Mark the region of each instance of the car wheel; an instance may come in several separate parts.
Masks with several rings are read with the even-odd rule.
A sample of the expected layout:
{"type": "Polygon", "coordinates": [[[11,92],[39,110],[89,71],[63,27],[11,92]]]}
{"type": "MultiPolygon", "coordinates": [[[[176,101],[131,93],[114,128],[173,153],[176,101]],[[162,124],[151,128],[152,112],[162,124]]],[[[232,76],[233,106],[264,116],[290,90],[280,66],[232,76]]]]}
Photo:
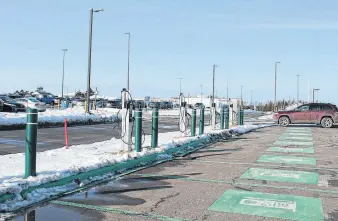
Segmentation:
{"type": "Polygon", "coordinates": [[[290,121],[288,117],[284,116],[280,118],[279,119],[279,125],[285,127],[287,127],[290,123],[290,121]]]}
{"type": "Polygon", "coordinates": [[[321,121],[321,126],[324,128],[331,128],[333,125],[333,120],[329,117],[324,117],[321,121]]]}

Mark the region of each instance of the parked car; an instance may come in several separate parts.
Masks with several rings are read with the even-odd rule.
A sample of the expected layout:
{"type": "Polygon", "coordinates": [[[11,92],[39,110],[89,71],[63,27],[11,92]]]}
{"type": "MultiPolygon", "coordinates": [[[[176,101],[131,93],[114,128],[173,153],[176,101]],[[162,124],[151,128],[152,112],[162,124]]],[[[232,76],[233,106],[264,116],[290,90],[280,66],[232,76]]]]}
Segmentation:
{"type": "Polygon", "coordinates": [[[25,105],[19,103],[13,99],[12,99],[5,95],[0,95],[0,99],[5,103],[3,104],[7,107],[5,109],[10,111],[8,112],[25,112],[26,110],[26,109],[25,105]],[[13,110],[12,105],[16,106],[15,107],[13,110]]]}
{"type": "Polygon", "coordinates": [[[45,94],[39,94],[35,96],[37,100],[46,104],[48,104],[54,106],[55,104],[54,96],[51,94],[43,93],[45,94]]]}
{"type": "Polygon", "coordinates": [[[197,103],[193,106],[197,109],[204,108],[205,107],[204,104],[200,103],[197,103]]]}
{"type": "Polygon", "coordinates": [[[134,102],[134,104],[136,108],[145,108],[145,102],[142,100],[138,100],[134,102]]]}
{"type": "Polygon", "coordinates": [[[149,104],[149,108],[159,108],[160,107],[160,103],[158,102],[150,102],[149,104]]]}
{"type": "Polygon", "coordinates": [[[122,107],[122,101],[121,99],[118,99],[114,100],[109,100],[106,106],[106,107],[110,108],[114,108],[121,109],[122,107]]]}
{"type": "Polygon", "coordinates": [[[16,100],[19,103],[25,105],[26,108],[33,108],[37,109],[39,112],[43,112],[46,111],[46,107],[45,103],[39,101],[35,98],[33,97],[30,97],[26,98],[20,98],[16,100]]]}
{"type": "Polygon", "coordinates": [[[16,106],[12,104],[10,104],[6,102],[1,99],[0,100],[0,110],[3,112],[17,112],[16,106]]]}
{"type": "Polygon", "coordinates": [[[316,124],[320,125],[325,128],[329,128],[333,126],[333,124],[338,123],[338,109],[335,105],[328,103],[311,103],[309,104],[305,104],[298,107],[293,110],[285,111],[280,111],[274,115],[274,120],[280,125],[285,127],[291,124],[303,123],[308,124],[316,124]]]}

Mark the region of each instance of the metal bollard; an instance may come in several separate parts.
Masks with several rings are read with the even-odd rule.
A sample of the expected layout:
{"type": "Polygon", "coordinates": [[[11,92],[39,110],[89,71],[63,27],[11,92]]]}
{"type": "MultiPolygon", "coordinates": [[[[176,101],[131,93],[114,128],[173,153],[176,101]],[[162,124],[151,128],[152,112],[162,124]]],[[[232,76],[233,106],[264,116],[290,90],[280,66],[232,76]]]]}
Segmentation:
{"type": "Polygon", "coordinates": [[[192,112],[192,116],[191,131],[191,136],[195,136],[196,134],[196,109],[193,109],[192,112]]]}
{"type": "Polygon", "coordinates": [[[224,129],[224,107],[221,108],[220,117],[220,129],[224,129]]]}
{"type": "Polygon", "coordinates": [[[229,129],[229,115],[230,117],[229,113],[229,109],[227,109],[227,111],[225,113],[225,129],[229,129]]]}
{"type": "Polygon", "coordinates": [[[25,178],[29,177],[30,176],[36,176],[36,154],[37,138],[38,118],[38,113],[37,109],[33,109],[29,108],[27,110],[27,118],[26,133],[26,137],[25,158],[25,178]]]}
{"type": "Polygon", "coordinates": [[[142,109],[136,109],[135,112],[135,151],[137,152],[141,152],[142,144],[142,109]]]}
{"type": "Polygon", "coordinates": [[[202,108],[200,109],[200,113],[199,128],[199,135],[202,135],[204,132],[204,108],[202,108]]]}
{"type": "Polygon", "coordinates": [[[159,112],[158,108],[153,108],[152,117],[152,129],[151,146],[152,148],[156,148],[158,145],[158,120],[159,112]]]}

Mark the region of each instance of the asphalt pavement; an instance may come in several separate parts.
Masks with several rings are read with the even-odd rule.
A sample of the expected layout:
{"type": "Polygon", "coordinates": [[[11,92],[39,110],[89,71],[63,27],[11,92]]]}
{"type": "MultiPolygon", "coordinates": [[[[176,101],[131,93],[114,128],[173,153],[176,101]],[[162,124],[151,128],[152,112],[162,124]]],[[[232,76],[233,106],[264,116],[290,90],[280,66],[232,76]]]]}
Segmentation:
{"type": "MultiPolygon", "coordinates": [[[[85,125],[68,127],[68,133],[69,145],[90,144],[90,143],[102,141],[110,139],[114,137],[119,139],[121,132],[121,125],[117,123],[113,123],[109,124],[85,125]]],[[[64,127],[52,127],[50,128],[42,128],[38,129],[38,141],[37,150],[38,152],[64,147],[65,145],[64,127]]],[[[0,131],[0,155],[3,155],[15,153],[20,153],[25,151],[25,144],[26,130],[13,130],[11,131],[0,131]]],[[[179,131],[178,122],[179,124],[179,117],[174,116],[172,117],[159,117],[159,133],[179,131]]],[[[146,118],[143,122],[143,130],[145,135],[151,135],[151,120],[146,118]]],[[[205,116],[205,125],[209,125],[209,116],[205,116]]],[[[198,116],[196,120],[199,120],[198,116]]]]}
{"type": "MultiPolygon", "coordinates": [[[[338,220],[338,206],[337,202],[338,194],[338,150],[336,146],[338,138],[335,128],[327,129],[316,127],[299,127],[295,126],[287,128],[275,126],[265,128],[240,136],[228,141],[220,142],[179,159],[137,172],[131,175],[71,196],[65,197],[41,206],[25,215],[28,221],[57,220],[69,221],[82,220],[171,220],[175,221],[192,220],[232,220],[236,221],[245,220],[252,221],[269,220],[331,221],[338,220]]],[[[19,214],[14,220],[24,220],[24,214],[19,214]]]]}

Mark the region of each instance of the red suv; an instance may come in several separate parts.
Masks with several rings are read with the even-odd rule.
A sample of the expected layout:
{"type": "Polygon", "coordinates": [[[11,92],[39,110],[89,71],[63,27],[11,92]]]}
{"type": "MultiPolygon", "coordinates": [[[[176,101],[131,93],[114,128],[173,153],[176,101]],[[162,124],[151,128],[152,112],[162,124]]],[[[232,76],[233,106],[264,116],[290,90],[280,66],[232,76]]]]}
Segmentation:
{"type": "Polygon", "coordinates": [[[285,127],[291,124],[305,123],[308,124],[320,124],[322,127],[329,128],[333,126],[333,124],[338,123],[338,109],[335,105],[328,103],[311,103],[309,104],[305,104],[300,106],[293,110],[287,111],[279,111],[274,117],[278,124],[285,127]]]}

